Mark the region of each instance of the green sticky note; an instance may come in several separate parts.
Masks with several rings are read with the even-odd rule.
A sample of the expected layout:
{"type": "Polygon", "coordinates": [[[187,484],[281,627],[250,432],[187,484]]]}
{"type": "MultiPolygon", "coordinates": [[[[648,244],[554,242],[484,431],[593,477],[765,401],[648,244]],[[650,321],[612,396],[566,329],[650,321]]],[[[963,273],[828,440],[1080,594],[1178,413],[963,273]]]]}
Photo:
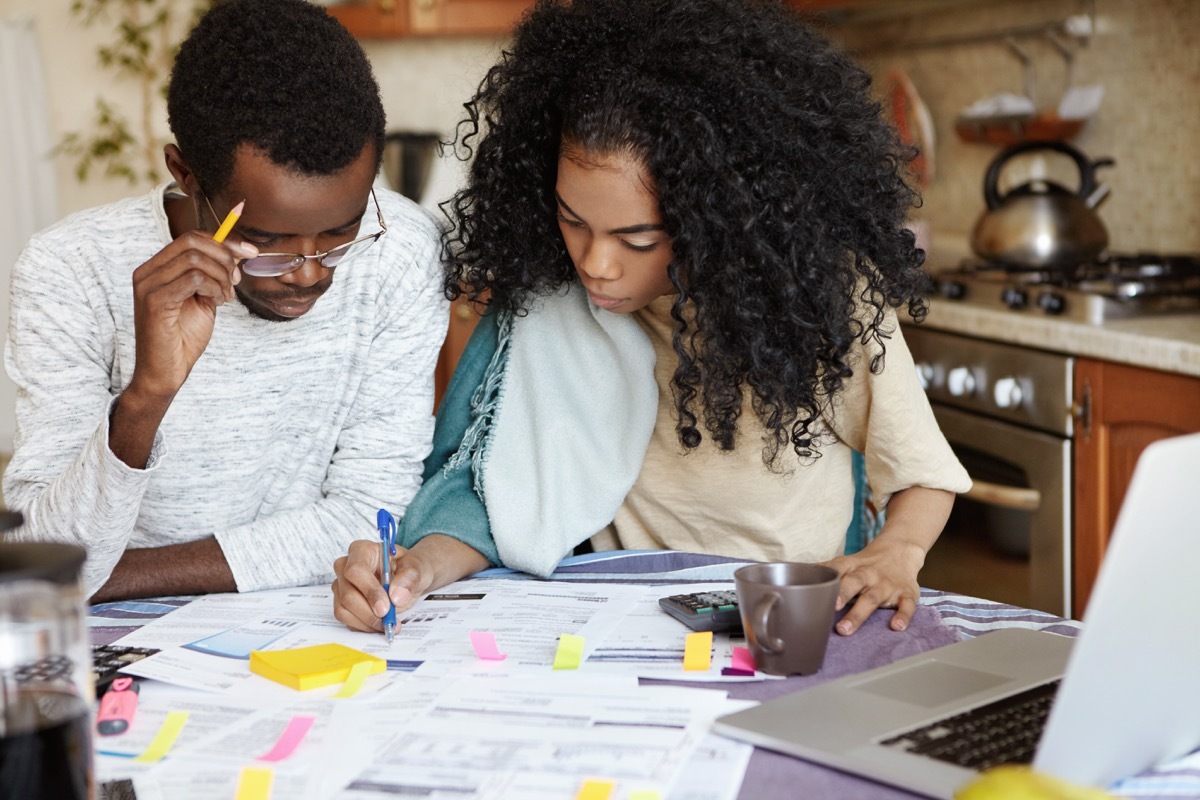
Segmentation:
{"type": "Polygon", "coordinates": [[[578,669],[582,660],[584,645],[584,637],[570,634],[561,634],[553,665],[554,670],[578,669]]]}

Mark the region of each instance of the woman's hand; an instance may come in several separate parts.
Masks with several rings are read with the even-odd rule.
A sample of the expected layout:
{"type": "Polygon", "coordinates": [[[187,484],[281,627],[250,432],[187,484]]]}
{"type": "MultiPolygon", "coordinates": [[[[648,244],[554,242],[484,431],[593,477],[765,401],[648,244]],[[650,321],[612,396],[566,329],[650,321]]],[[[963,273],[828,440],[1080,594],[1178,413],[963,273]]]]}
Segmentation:
{"type": "Polygon", "coordinates": [[[836,557],[827,563],[839,573],[841,580],[836,608],[840,611],[853,599],[853,605],[835,627],[839,634],[848,635],[856,631],[877,608],[896,608],[889,624],[892,630],[901,631],[906,629],[915,611],[920,594],[917,575],[924,562],[926,550],[917,545],[897,540],[888,542],[882,534],[856,555],[836,557]]]}
{"type": "Polygon", "coordinates": [[[953,493],[921,487],[913,487],[894,494],[887,508],[887,522],[877,538],[855,555],[837,557],[826,563],[842,576],[836,608],[840,611],[853,600],[853,605],[835,627],[839,634],[853,634],[877,608],[896,608],[889,625],[892,630],[901,631],[907,628],[915,612],[920,595],[918,575],[927,554],[944,527],[954,500],[953,493]]]}
{"type": "MultiPolygon", "coordinates": [[[[476,550],[449,536],[434,534],[420,540],[410,549],[397,547],[397,554],[391,561],[390,599],[398,613],[407,610],[424,594],[489,566],[487,559],[476,550]]],[[[336,577],[332,584],[335,618],[353,629],[363,631],[383,631],[381,619],[388,611],[389,593],[384,592],[380,576],[381,546],[377,541],[359,540],[351,543],[347,556],[337,559],[334,565],[336,577]]]]}

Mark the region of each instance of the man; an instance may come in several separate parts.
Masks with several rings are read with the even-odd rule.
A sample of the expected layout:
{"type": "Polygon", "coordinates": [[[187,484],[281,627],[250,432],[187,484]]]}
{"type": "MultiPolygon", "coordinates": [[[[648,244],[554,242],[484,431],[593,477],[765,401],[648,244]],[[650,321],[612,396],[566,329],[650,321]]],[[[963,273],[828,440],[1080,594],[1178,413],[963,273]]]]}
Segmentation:
{"type": "Polygon", "coordinates": [[[177,143],[165,147],[165,163],[175,181],[148,194],[73,215],[34,237],[13,270],[11,330],[4,363],[18,388],[16,449],[3,483],[7,503],[25,514],[26,524],[8,538],[81,543],[89,552],[83,580],[92,600],[259,589],[330,580],[332,563],[355,538],[373,537],[376,510],[403,511],[421,482],[422,461],[430,449],[434,362],[446,329],[447,309],[441,290],[436,226],[425,213],[393,192],[371,188],[380,164],[385,122],[376,82],[361,47],[325,10],[301,0],[234,0],[210,10],[180,49],[168,91],[169,122],[177,143]],[[233,208],[244,201],[242,216],[222,244],[212,236],[233,208]]]}

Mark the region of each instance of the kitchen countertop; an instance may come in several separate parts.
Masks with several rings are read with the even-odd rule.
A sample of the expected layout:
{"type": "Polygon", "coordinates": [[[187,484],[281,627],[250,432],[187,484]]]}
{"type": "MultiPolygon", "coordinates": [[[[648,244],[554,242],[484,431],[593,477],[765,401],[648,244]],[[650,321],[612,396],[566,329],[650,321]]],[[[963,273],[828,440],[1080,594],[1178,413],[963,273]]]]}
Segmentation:
{"type": "Polygon", "coordinates": [[[929,301],[929,312],[923,327],[1081,356],[1186,375],[1200,377],[1200,313],[1190,312],[1111,321],[1096,325],[1049,317],[974,306],[934,298],[929,301]]]}

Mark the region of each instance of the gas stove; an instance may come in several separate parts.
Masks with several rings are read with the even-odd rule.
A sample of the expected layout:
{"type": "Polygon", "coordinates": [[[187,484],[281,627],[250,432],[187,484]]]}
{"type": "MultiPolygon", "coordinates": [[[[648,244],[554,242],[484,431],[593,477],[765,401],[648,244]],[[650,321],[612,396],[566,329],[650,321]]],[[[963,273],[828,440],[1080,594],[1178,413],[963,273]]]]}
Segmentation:
{"type": "Polygon", "coordinates": [[[1100,324],[1109,320],[1200,310],[1200,255],[1182,254],[1131,253],[1110,255],[1098,261],[1060,269],[1020,270],[988,262],[964,260],[958,267],[932,274],[939,296],[946,300],[1023,313],[1054,316],[1092,324],[1100,324]]]}

